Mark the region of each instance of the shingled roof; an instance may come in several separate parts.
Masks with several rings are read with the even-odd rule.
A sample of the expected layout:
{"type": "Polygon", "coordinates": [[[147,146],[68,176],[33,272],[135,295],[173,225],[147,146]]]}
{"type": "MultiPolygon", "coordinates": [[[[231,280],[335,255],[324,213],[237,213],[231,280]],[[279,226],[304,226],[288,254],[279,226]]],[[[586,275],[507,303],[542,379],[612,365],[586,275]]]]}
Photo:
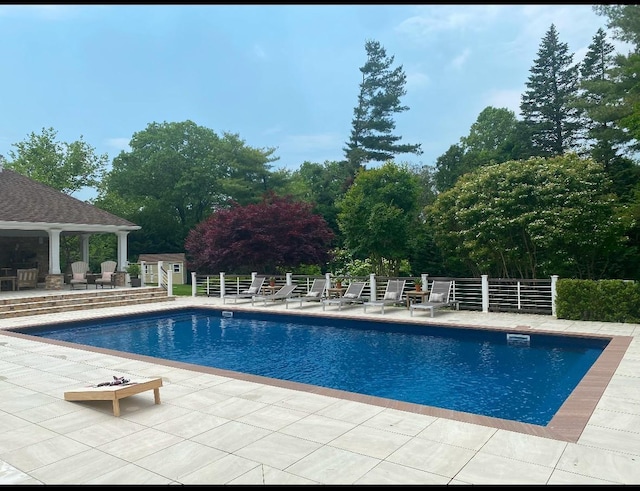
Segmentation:
{"type": "Polygon", "coordinates": [[[27,229],[29,223],[37,224],[36,228],[40,228],[44,225],[49,224],[65,230],[92,231],[136,230],[141,228],[131,222],[29,178],[9,169],[0,167],[0,229],[27,229]]]}

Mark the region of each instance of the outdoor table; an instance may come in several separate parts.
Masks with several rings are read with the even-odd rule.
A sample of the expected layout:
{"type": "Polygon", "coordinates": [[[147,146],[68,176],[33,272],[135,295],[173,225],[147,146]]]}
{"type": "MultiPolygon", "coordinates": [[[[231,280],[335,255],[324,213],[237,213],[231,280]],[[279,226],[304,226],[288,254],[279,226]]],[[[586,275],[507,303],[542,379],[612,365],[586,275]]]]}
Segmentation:
{"type": "Polygon", "coordinates": [[[420,299],[420,302],[426,302],[424,301],[428,298],[429,292],[430,291],[409,291],[407,292],[406,293],[406,298],[407,308],[409,308],[411,301],[412,298],[416,299],[420,299]]]}
{"type": "Polygon", "coordinates": [[[11,283],[11,290],[14,291],[16,290],[16,282],[15,284],[17,277],[15,276],[0,276],[0,284],[3,282],[7,282],[11,283]]]}

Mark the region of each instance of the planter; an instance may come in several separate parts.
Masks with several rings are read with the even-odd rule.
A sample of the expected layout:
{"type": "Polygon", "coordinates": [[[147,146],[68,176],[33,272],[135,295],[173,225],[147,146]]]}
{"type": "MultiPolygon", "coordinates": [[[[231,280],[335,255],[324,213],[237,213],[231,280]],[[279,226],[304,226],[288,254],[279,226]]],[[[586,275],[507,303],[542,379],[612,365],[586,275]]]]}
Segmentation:
{"type": "Polygon", "coordinates": [[[131,287],[141,287],[141,278],[135,277],[131,277],[130,280],[131,287]]]}

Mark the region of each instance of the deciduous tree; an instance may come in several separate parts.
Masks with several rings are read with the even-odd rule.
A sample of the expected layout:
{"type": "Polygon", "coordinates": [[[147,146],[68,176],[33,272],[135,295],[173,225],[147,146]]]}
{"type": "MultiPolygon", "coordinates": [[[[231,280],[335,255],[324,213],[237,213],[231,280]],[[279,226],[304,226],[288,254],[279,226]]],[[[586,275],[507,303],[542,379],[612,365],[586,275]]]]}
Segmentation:
{"type": "Polygon", "coordinates": [[[288,197],[279,197],[269,192],[260,203],[243,206],[235,204],[229,208],[216,211],[192,230],[185,241],[185,249],[189,257],[190,268],[204,274],[210,274],[225,271],[237,273],[248,273],[254,271],[267,274],[281,273],[299,266],[312,264],[323,265],[329,260],[329,252],[334,235],[323,218],[319,215],[312,213],[311,203],[295,201],[288,197]]]}
{"type": "Polygon", "coordinates": [[[436,235],[435,240],[447,257],[466,262],[475,275],[486,274],[496,277],[536,278],[557,274],[562,276],[594,279],[606,277],[611,271],[612,259],[624,252],[625,229],[628,224],[619,214],[617,198],[610,191],[610,182],[602,166],[591,159],[581,159],[574,152],[553,158],[534,158],[523,161],[511,161],[479,168],[461,177],[451,189],[440,194],[429,210],[429,218],[436,235]]]}
{"type": "Polygon", "coordinates": [[[99,183],[106,166],[108,158],[106,154],[97,156],[94,148],[84,141],[82,136],[76,141],[69,143],[56,141],[57,133],[53,128],[43,128],[42,133],[38,135],[32,132],[26,141],[13,144],[16,150],[10,150],[9,155],[12,160],[8,161],[5,165],[9,168],[60,191],[71,195],[84,187],[96,187],[99,183]]]}
{"type": "Polygon", "coordinates": [[[418,204],[419,189],[417,176],[406,167],[388,162],[377,168],[364,170],[360,172],[342,200],[338,202],[338,224],[344,236],[345,244],[355,259],[370,258],[376,274],[397,275],[402,261],[408,257],[411,244],[409,240],[412,226],[417,224],[420,210],[418,204]],[[387,266],[390,270],[384,271],[387,266]]]}

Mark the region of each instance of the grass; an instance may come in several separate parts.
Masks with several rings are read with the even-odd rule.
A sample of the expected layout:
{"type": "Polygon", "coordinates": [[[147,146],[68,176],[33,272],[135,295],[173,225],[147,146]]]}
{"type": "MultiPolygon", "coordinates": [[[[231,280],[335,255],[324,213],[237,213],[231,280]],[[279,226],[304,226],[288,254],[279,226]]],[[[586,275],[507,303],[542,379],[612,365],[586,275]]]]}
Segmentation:
{"type": "Polygon", "coordinates": [[[173,287],[173,294],[177,296],[191,296],[192,292],[192,288],[190,284],[177,284],[179,285],[174,284],[173,287]]]}

